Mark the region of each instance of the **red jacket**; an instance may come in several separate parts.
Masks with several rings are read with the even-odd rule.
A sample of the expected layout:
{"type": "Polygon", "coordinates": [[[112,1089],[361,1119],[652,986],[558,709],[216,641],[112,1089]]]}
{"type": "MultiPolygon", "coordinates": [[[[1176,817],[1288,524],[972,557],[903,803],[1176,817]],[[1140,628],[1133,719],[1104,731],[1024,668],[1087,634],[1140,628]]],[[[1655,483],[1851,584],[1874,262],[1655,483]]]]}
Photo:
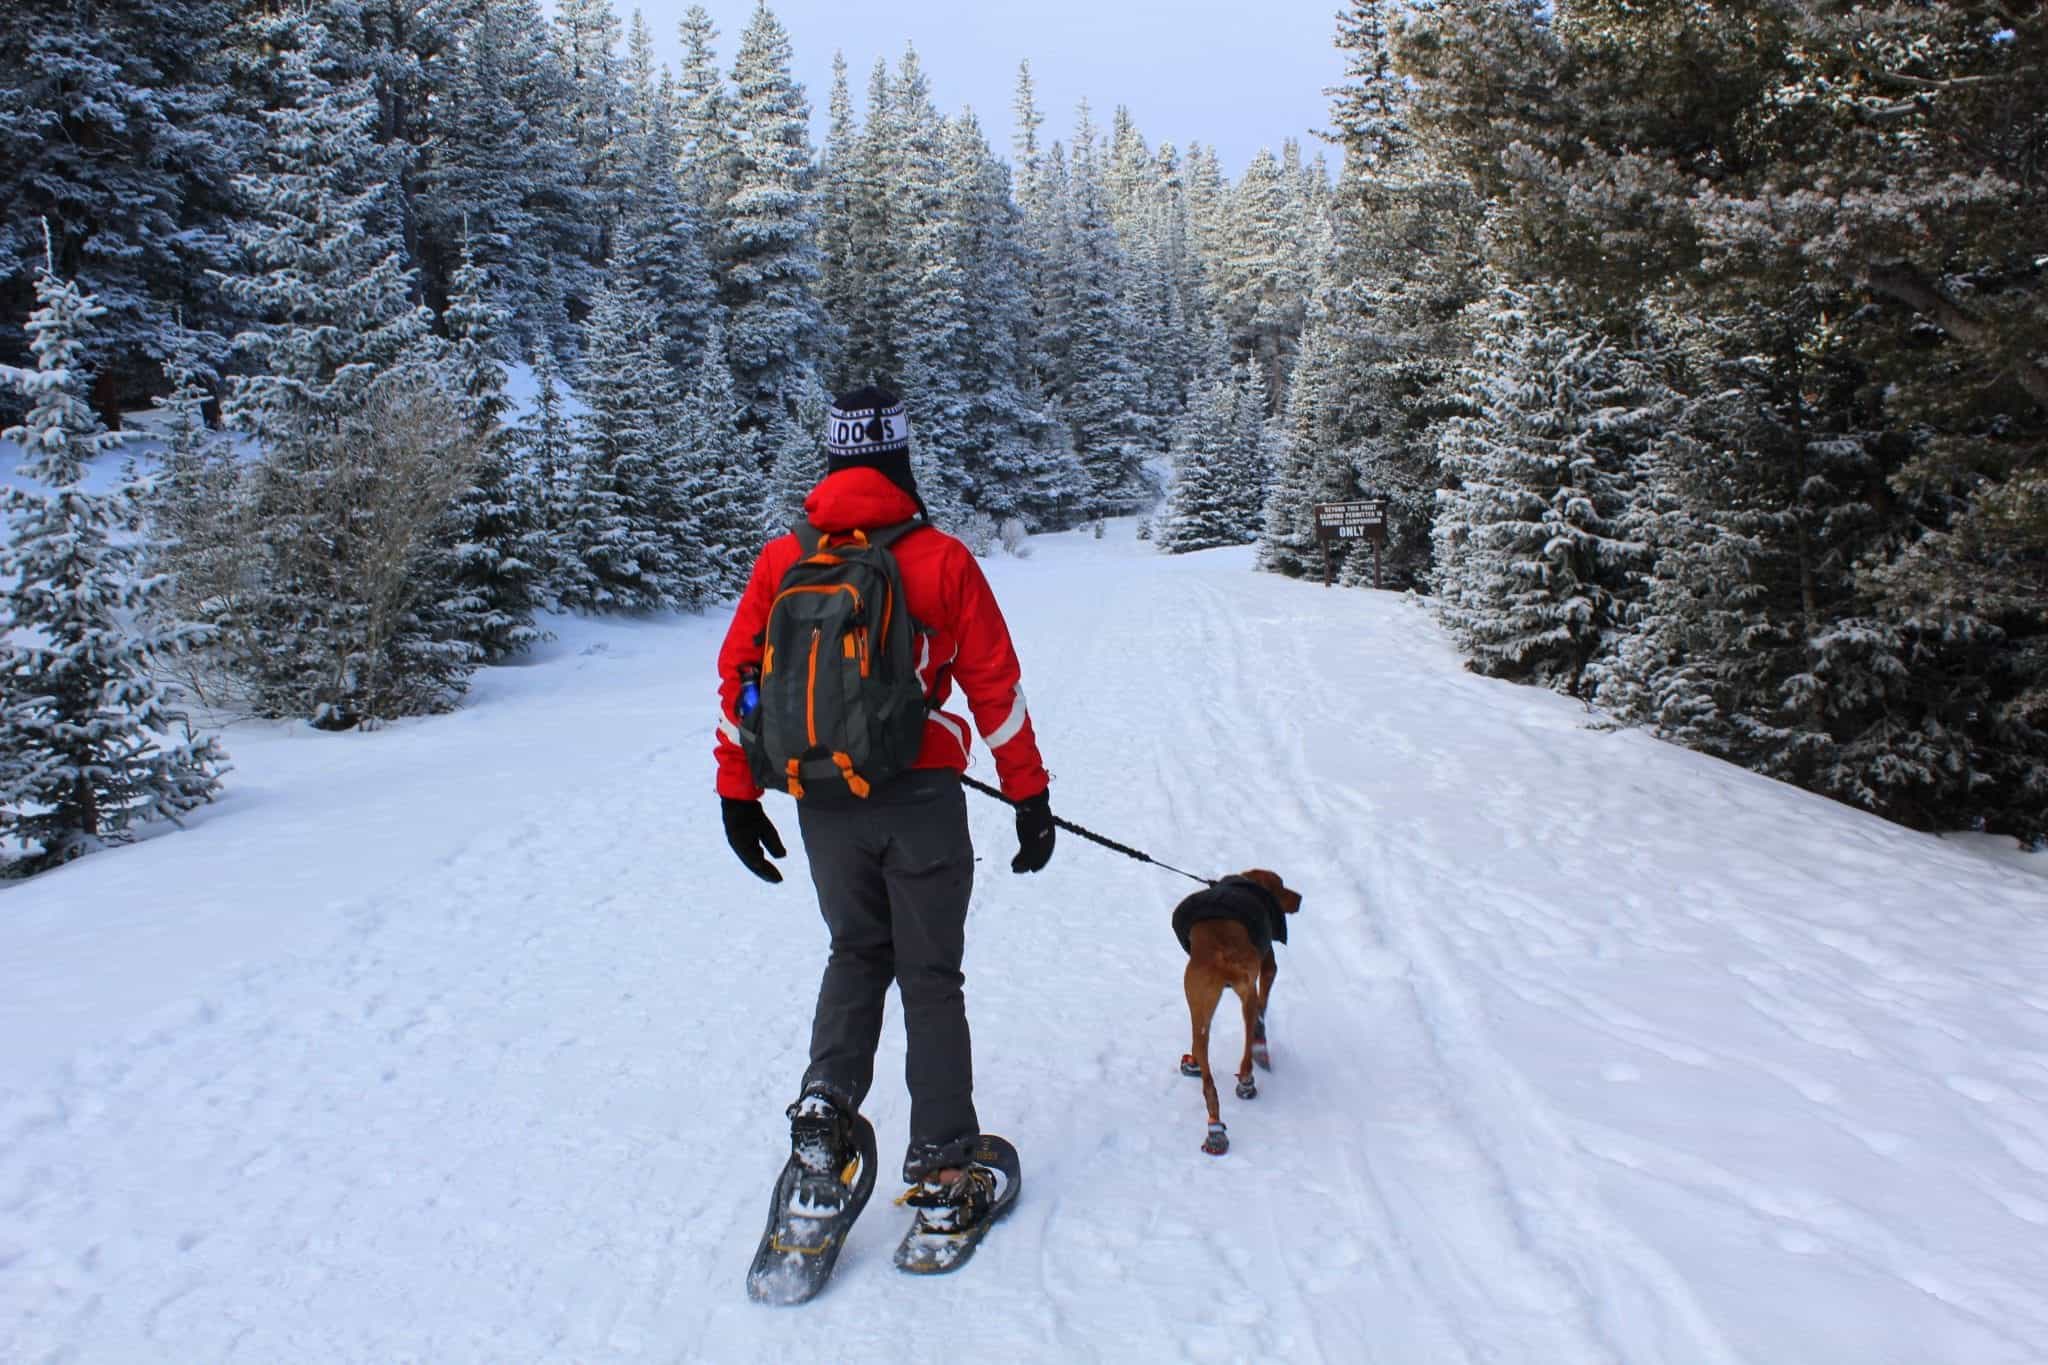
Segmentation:
{"type": "MultiPolygon", "coordinates": [[[[1001,790],[1014,801],[1043,792],[1049,786],[1020,684],[1021,670],[1000,609],[974,556],[961,542],[933,527],[912,532],[893,543],[911,616],[932,633],[921,637],[919,675],[931,704],[917,768],[967,769],[971,734],[964,718],[943,709],[957,680],[985,743],[994,754],[1001,790]]],[[[720,650],[716,788],[721,796],[748,801],[762,795],[740,745],[735,721],[742,666],[760,664],[763,650],[759,642],[779,583],[803,553],[793,533],[770,542],[760,553],[720,650]]],[[[910,496],[875,468],[855,467],[827,475],[809,494],[804,507],[810,522],[823,532],[835,533],[893,525],[912,518],[918,509],[910,496]]]]}

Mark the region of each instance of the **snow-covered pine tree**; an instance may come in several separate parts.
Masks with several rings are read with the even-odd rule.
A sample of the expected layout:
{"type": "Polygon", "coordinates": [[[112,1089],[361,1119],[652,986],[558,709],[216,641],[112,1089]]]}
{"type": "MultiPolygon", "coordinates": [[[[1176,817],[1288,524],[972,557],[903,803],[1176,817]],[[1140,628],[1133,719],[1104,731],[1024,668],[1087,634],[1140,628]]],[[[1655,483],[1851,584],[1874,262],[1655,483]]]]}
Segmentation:
{"type": "Polygon", "coordinates": [[[1218,314],[1228,331],[1234,359],[1254,359],[1271,391],[1283,394],[1303,321],[1314,256],[1303,248],[1311,236],[1307,207],[1299,182],[1289,177],[1271,150],[1261,150],[1229,195],[1225,232],[1211,261],[1218,314]]]}
{"type": "Polygon", "coordinates": [[[733,144],[733,110],[714,46],[719,32],[702,4],[692,4],[678,26],[684,53],[678,79],[678,107],[681,183],[701,222],[713,231],[725,219],[726,203],[734,189],[733,144]]]}
{"type": "Polygon", "coordinates": [[[894,143],[889,182],[896,213],[890,255],[900,272],[896,284],[901,339],[900,385],[912,408],[912,460],[920,493],[934,521],[957,531],[971,502],[963,453],[968,448],[967,301],[965,212],[972,167],[958,164],[945,122],[934,107],[921,63],[913,47],[902,56],[889,104],[894,143]]]}
{"type": "MultiPolygon", "coordinates": [[[[454,3],[417,0],[349,0],[314,7],[311,17],[324,24],[329,41],[323,75],[332,82],[366,78],[377,102],[375,138],[386,154],[386,174],[394,186],[387,207],[396,218],[378,229],[394,228],[407,244],[407,265],[418,274],[422,298],[437,306],[445,305],[449,278],[459,255],[460,222],[430,219],[423,201],[423,169],[431,160],[435,111],[450,102],[464,74],[452,57],[461,43],[475,0],[454,3]]],[[[287,28],[295,17],[291,6],[263,4],[241,8],[273,11],[287,28]]]]}
{"type": "Polygon", "coordinates": [[[723,324],[705,238],[706,232],[695,205],[678,180],[679,153],[666,100],[657,92],[649,94],[643,128],[632,143],[628,197],[622,209],[629,229],[618,245],[615,265],[633,277],[656,309],[654,323],[665,356],[681,382],[692,376],[707,355],[722,355],[713,339],[723,324]]]}
{"type": "Polygon", "coordinates": [[[844,329],[837,386],[854,387],[870,384],[900,387],[902,366],[901,325],[902,268],[895,256],[901,231],[899,210],[892,192],[900,156],[897,112],[893,107],[893,85],[886,60],[878,58],[869,76],[865,121],[851,158],[846,253],[834,286],[833,305],[839,311],[833,320],[844,329]]]}
{"type": "Polygon", "coordinates": [[[448,563],[425,566],[427,574],[447,577],[454,588],[447,605],[460,616],[460,636],[479,648],[481,662],[497,663],[521,654],[542,637],[534,621],[547,542],[539,489],[522,465],[515,432],[503,421],[510,404],[498,350],[507,315],[491,302],[483,270],[466,251],[451,282],[454,292],[443,322],[454,343],[450,363],[459,395],[459,412],[481,449],[468,487],[456,498],[440,537],[448,563]]]}
{"type": "Polygon", "coordinates": [[[824,472],[825,459],[819,434],[824,428],[824,408],[814,403],[800,404],[798,419],[784,419],[760,435],[768,463],[759,530],[763,536],[771,538],[788,531],[803,517],[805,500],[824,472]]]}
{"type": "Polygon", "coordinates": [[[1152,233],[1166,296],[1154,301],[1151,322],[1155,332],[1154,407],[1163,414],[1174,416],[1186,406],[1202,365],[1200,340],[1212,324],[1206,264],[1197,251],[1191,227],[1185,168],[1176,146],[1164,142],[1157,153],[1152,233]]]}
{"type": "Polygon", "coordinates": [[[1335,46],[1345,54],[1345,81],[1325,92],[1331,97],[1331,118],[1336,140],[1345,148],[1347,173],[1365,177],[1391,173],[1407,163],[1415,142],[1405,114],[1400,79],[1395,67],[1389,16],[1398,9],[1397,0],[1348,0],[1338,12],[1335,46]]]}
{"type": "Polygon", "coordinates": [[[513,433],[521,474],[533,483],[539,535],[532,550],[522,556],[537,565],[536,601],[552,610],[562,605],[566,583],[581,574],[581,563],[566,551],[564,535],[575,514],[579,461],[570,419],[566,413],[560,367],[551,349],[543,345],[532,356],[536,392],[531,408],[522,414],[513,433]]]}
{"type": "MultiPolygon", "coordinates": [[[[164,577],[164,588],[151,605],[152,619],[158,622],[190,622],[203,628],[233,613],[235,600],[244,583],[245,534],[241,524],[241,468],[227,442],[209,429],[204,408],[213,396],[207,382],[211,376],[195,340],[181,330],[164,369],[172,391],[154,401],[161,415],[158,431],[161,444],[156,473],[143,500],[147,529],[145,561],[150,573],[164,577]]],[[[203,700],[209,689],[195,684],[193,689],[203,700]]],[[[192,655],[179,659],[180,666],[190,664],[192,655]]]]}
{"type": "Polygon", "coordinates": [[[962,355],[967,441],[959,456],[975,506],[999,523],[1015,517],[1034,529],[1061,526],[1078,499],[1083,481],[1068,444],[1058,441],[1055,422],[1036,386],[1030,358],[1032,328],[1029,249],[1023,219],[1012,197],[1010,171],[991,151],[971,110],[953,122],[950,158],[962,176],[960,204],[966,317],[962,355]]]}
{"type": "MultiPolygon", "coordinates": [[[[713,347],[697,367],[680,413],[682,470],[677,481],[682,527],[688,543],[688,558],[684,568],[686,603],[701,608],[735,596],[744,589],[763,540],[763,508],[769,500],[768,483],[760,468],[755,441],[742,427],[743,413],[733,389],[730,370],[723,360],[722,336],[713,330],[713,347]]],[[[782,438],[792,420],[785,415],[762,434],[770,440],[782,438]]]]}
{"type": "Polygon", "coordinates": [[[1629,676],[1646,688],[1645,712],[1677,739],[1923,827],[1985,826],[2033,837],[2048,828],[2047,521],[2037,514],[2048,433],[2048,372],[2038,342],[2043,276],[2034,266],[2048,206],[2038,169],[2048,67],[2035,18],[2012,25],[1968,6],[1792,7],[1758,18],[1744,7],[1587,0],[1562,9],[1534,0],[1442,0],[1413,13],[1395,47],[1424,140],[1492,201],[1486,244],[1504,275],[1552,282],[1610,330],[1637,308],[1655,310],[1688,353],[1685,411],[1654,466],[1659,566],[1629,676]]]}
{"type": "Polygon", "coordinates": [[[27,341],[21,324],[36,305],[36,268],[44,262],[44,223],[49,225],[57,272],[92,293],[106,313],[92,332],[89,357],[104,408],[134,405],[156,385],[155,365],[168,355],[175,337],[174,312],[182,309],[210,363],[221,359],[222,310],[206,276],[230,254],[223,223],[230,207],[228,186],[250,141],[250,130],[230,107],[219,35],[229,26],[230,6],[215,0],[103,0],[99,3],[27,3],[0,8],[0,151],[0,361],[26,362],[27,341]]]}
{"type": "Polygon", "coordinates": [[[1649,453],[1646,495],[1634,514],[1655,557],[1640,626],[1599,676],[1602,703],[1687,745],[1900,818],[1917,819],[1951,801],[1970,800],[1969,716],[1986,699],[1955,641],[1897,629],[1870,610],[1853,554],[1871,541],[1882,432],[1856,425],[1874,414],[1860,366],[1846,350],[1832,350],[1822,338],[1839,302],[1809,288],[1738,318],[1669,320],[1686,342],[1685,399],[1649,453]],[[1911,736],[1898,732],[1901,716],[1919,716],[1911,736]]]}
{"type": "MultiPolygon", "coordinates": [[[[1421,589],[1429,582],[1436,493],[1442,482],[1436,456],[1436,428],[1458,412],[1452,378],[1470,350],[1470,307],[1479,297],[1486,277],[1478,248],[1481,208],[1467,186],[1418,161],[1398,166],[1383,177],[1349,180],[1339,196],[1340,211],[1348,217],[1348,239],[1339,250],[1338,295],[1343,432],[1364,494],[1387,500],[1387,537],[1383,560],[1386,586],[1421,589]]],[[[1347,580],[1362,582],[1363,556],[1347,560],[1347,580]]]]}
{"type": "MultiPolygon", "coordinates": [[[[1316,536],[1315,508],[1320,504],[1353,500],[1359,496],[1356,473],[1341,433],[1342,393],[1339,386],[1340,340],[1332,335],[1335,324],[1330,307],[1320,300],[1312,302],[1282,416],[1282,435],[1265,505],[1259,562],[1262,567],[1291,576],[1315,576],[1324,573],[1324,548],[1316,536]]],[[[1333,562],[1345,552],[1334,545],[1330,549],[1333,562]]]]}
{"type": "Polygon", "coordinates": [[[582,189],[588,197],[598,231],[596,262],[609,262],[614,252],[613,235],[629,190],[629,99],[619,56],[620,22],[609,0],[562,0],[556,10],[557,48],[570,89],[567,130],[582,189]]]}
{"type": "Polygon", "coordinates": [[[235,226],[241,268],[222,274],[222,287],[257,323],[235,338],[253,373],[238,377],[226,405],[227,414],[260,439],[282,441],[303,417],[347,412],[376,373],[420,349],[430,336],[432,315],[414,301],[416,279],[405,263],[387,157],[372,136],[378,109],[367,78],[332,84],[319,72],[329,47],[325,31],[314,25],[299,31],[304,43],[281,53],[282,79],[291,101],[268,116],[263,160],[237,183],[248,212],[235,226]]]}
{"type": "Polygon", "coordinates": [[[1135,511],[1152,493],[1147,464],[1159,441],[1156,424],[1147,412],[1144,377],[1131,359],[1133,324],[1125,297],[1125,270],[1096,163],[1093,126],[1082,102],[1071,171],[1071,255],[1058,266],[1071,338],[1054,387],[1091,484],[1087,514],[1098,516],[1135,511]]]}
{"type": "Polygon", "coordinates": [[[1172,448],[1173,477],[1162,509],[1153,522],[1153,540],[1167,553],[1182,553],[1236,543],[1226,465],[1236,398],[1227,382],[1213,379],[1201,386],[1176,432],[1172,448]]]}
{"type": "Polygon", "coordinates": [[[1233,370],[1234,403],[1232,431],[1238,457],[1233,466],[1235,502],[1242,519],[1238,543],[1257,541],[1282,442],[1280,418],[1272,413],[1272,403],[1261,367],[1249,360],[1233,370]]]}
{"type": "Polygon", "coordinates": [[[423,251],[451,253],[438,272],[445,280],[457,265],[454,254],[466,235],[477,262],[486,269],[496,301],[508,311],[507,341],[521,352],[545,337],[557,346],[571,339],[568,306],[588,299],[595,286],[592,264],[600,248],[596,200],[584,187],[571,140],[572,88],[536,0],[485,0],[464,32],[448,91],[430,107],[431,136],[419,170],[423,251]]]}
{"type": "Polygon", "coordinates": [[[1249,362],[1227,365],[1219,345],[1210,375],[1177,430],[1174,448],[1174,480],[1153,532],[1160,549],[1176,553],[1248,543],[1258,537],[1267,490],[1269,451],[1266,437],[1263,387],[1249,362]]]}
{"type": "Polygon", "coordinates": [[[1043,116],[1036,103],[1035,90],[1029,60],[1020,62],[1013,98],[1013,166],[1018,202],[1027,207],[1036,201],[1041,149],[1038,133],[1043,124],[1043,116]]]}
{"type": "Polygon", "coordinates": [[[1103,176],[1104,184],[1120,239],[1126,242],[1145,231],[1152,198],[1152,154],[1128,106],[1119,104],[1113,113],[1103,176]]]}
{"type": "Polygon", "coordinates": [[[1042,149],[1038,133],[1045,119],[1038,107],[1029,61],[1020,63],[1012,105],[1016,202],[1022,214],[1022,265],[1024,285],[1031,311],[1024,351],[1037,389],[1051,397],[1056,391],[1070,340],[1070,327],[1065,315],[1067,266],[1071,257],[1070,213],[1064,148],[1058,143],[1042,149]]]}
{"type": "Polygon", "coordinates": [[[1671,414],[1653,374],[1608,342],[1572,325],[1563,302],[1540,292],[1503,288],[1496,293],[1473,361],[1458,381],[1463,415],[1445,423],[1438,442],[1446,490],[1439,496],[1435,582],[1437,612],[1478,671],[1584,696],[1587,664],[1614,649],[1642,595],[1648,548],[1626,532],[1645,451],[1671,414]]]}
{"type": "Polygon", "coordinates": [[[1208,292],[1212,298],[1216,292],[1215,264],[1225,248],[1229,229],[1227,218],[1231,196],[1215,152],[1199,143],[1191,143],[1188,149],[1184,173],[1189,232],[1197,254],[1209,265],[1208,292]]]}
{"type": "Polygon", "coordinates": [[[1200,369],[1198,337],[1188,333],[1184,287],[1174,273],[1185,266],[1185,239],[1171,240],[1184,207],[1177,171],[1170,184],[1127,109],[1120,106],[1113,124],[1105,178],[1118,244],[1125,260],[1125,298],[1131,314],[1130,357],[1144,381],[1146,413],[1163,431],[1181,414],[1200,369]]]}
{"type": "Polygon", "coordinates": [[[728,352],[750,431],[765,426],[777,410],[791,416],[798,393],[815,381],[813,369],[825,322],[813,293],[820,271],[813,197],[809,187],[812,156],[808,129],[809,107],[802,85],[794,79],[789,35],[763,0],[743,34],[735,63],[734,188],[723,218],[717,259],[728,316],[728,352]]]}
{"type": "Polygon", "coordinates": [[[632,175],[631,160],[648,137],[666,134],[673,145],[675,135],[674,112],[667,102],[673,87],[665,90],[658,72],[659,64],[655,54],[652,32],[642,11],[635,8],[627,25],[627,55],[620,71],[627,98],[623,123],[623,136],[628,156],[628,176],[632,175]]]}
{"type": "Polygon", "coordinates": [[[90,383],[84,361],[99,308],[90,297],[46,269],[37,284],[38,306],[27,324],[35,368],[0,367],[0,380],[28,405],[27,421],[4,436],[24,446],[26,487],[5,490],[10,532],[0,547],[0,583],[7,584],[0,648],[0,833],[27,846],[9,871],[33,873],[133,837],[144,822],[181,817],[214,795],[225,756],[211,738],[197,739],[174,707],[177,697],[152,679],[152,663],[189,642],[190,627],[150,624],[149,603],[163,583],[136,575],[135,553],[117,538],[131,490],[99,495],[84,487],[88,463],[120,442],[100,424],[85,399],[90,383]]]}
{"type": "MultiPolygon", "coordinates": [[[[426,240],[454,243],[485,267],[496,266],[501,276],[511,276],[522,244],[534,241],[536,224],[522,193],[525,153],[525,113],[512,100],[508,70],[514,36],[507,26],[509,10],[486,5],[466,32],[445,95],[430,109],[430,137],[417,170],[417,212],[426,240]]],[[[531,293],[535,281],[523,281],[522,296],[531,293]]]]}
{"type": "Polygon", "coordinates": [[[854,261],[854,215],[860,139],[850,89],[847,64],[843,53],[835,50],[827,137],[816,176],[820,273],[817,296],[826,323],[820,339],[819,373],[833,390],[855,387],[846,377],[845,363],[849,332],[848,320],[853,316],[859,283],[854,261]]]}
{"type": "Polygon", "coordinates": [[[325,31],[312,24],[296,31],[302,42],[279,55],[287,104],[267,116],[263,165],[238,183],[251,212],[236,228],[245,264],[222,285],[259,322],[236,339],[254,372],[235,377],[225,407],[229,416],[264,445],[264,459],[249,472],[254,586],[220,638],[259,715],[305,715],[328,729],[448,708],[460,697],[476,656],[442,608],[454,586],[422,572],[435,527],[468,479],[477,450],[456,409],[430,314],[413,302],[417,278],[405,265],[388,153],[372,137],[379,109],[367,77],[332,85],[319,72],[332,53],[325,31]]]}
{"type": "Polygon", "coordinates": [[[688,603],[681,529],[674,521],[681,495],[672,482],[679,472],[681,391],[651,326],[652,303],[634,280],[622,273],[606,284],[587,323],[580,395],[589,410],[575,418],[577,475],[568,520],[557,536],[562,555],[559,594],[564,606],[584,613],[634,612],[677,607],[688,603]]]}

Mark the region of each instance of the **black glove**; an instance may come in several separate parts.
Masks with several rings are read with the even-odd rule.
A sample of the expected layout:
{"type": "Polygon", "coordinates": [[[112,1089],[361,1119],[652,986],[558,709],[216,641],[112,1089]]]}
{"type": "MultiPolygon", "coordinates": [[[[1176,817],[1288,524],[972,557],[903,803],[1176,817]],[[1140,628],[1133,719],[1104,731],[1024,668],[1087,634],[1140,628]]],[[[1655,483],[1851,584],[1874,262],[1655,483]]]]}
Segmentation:
{"type": "Polygon", "coordinates": [[[1046,866],[1054,849],[1056,829],[1049,803],[1049,793],[1043,792],[1016,803],[1016,821],[1019,849],[1011,864],[1014,873],[1036,872],[1046,866]]]}
{"type": "Polygon", "coordinates": [[[759,800],[745,801],[721,797],[722,817],[728,842],[745,866],[758,877],[770,883],[779,883],[783,880],[781,872],[766,859],[763,850],[777,858],[786,857],[786,849],[776,829],[765,813],[759,800]]]}

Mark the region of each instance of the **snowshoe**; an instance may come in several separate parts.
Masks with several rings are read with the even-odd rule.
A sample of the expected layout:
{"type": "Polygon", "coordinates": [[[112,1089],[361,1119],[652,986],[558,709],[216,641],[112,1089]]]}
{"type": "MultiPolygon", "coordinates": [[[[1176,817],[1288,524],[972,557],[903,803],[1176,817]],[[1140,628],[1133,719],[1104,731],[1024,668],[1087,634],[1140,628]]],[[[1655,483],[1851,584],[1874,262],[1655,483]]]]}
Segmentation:
{"type": "Polygon", "coordinates": [[[1014,1146],[999,1136],[983,1135],[961,1181],[949,1187],[920,1182],[897,1201],[915,1208],[916,1217],[895,1253],[897,1268],[912,1274],[943,1274],[957,1269],[969,1259],[991,1225],[1003,1217],[1013,1205],[1021,1187],[1020,1162],[1014,1146]]]}
{"type": "Polygon", "coordinates": [[[791,1106],[792,1152],[774,1186],[767,1224],[747,1275],[747,1291],[753,1301],[777,1305],[795,1305],[815,1297],[829,1280],[844,1241],[873,1192],[878,1170],[875,1133],[869,1121],[857,1114],[849,1116],[822,1095],[809,1094],[791,1106]]]}

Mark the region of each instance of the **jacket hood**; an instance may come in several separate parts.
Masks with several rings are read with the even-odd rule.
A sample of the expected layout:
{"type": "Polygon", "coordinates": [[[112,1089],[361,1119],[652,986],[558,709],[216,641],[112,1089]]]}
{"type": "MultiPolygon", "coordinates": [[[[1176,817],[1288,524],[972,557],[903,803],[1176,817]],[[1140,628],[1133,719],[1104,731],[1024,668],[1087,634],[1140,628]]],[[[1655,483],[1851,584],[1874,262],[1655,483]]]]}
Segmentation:
{"type": "Polygon", "coordinates": [[[880,470],[869,467],[853,467],[834,471],[821,480],[805,499],[804,509],[808,519],[820,532],[837,533],[858,529],[866,530],[893,525],[917,517],[921,510],[915,499],[880,470]]]}

